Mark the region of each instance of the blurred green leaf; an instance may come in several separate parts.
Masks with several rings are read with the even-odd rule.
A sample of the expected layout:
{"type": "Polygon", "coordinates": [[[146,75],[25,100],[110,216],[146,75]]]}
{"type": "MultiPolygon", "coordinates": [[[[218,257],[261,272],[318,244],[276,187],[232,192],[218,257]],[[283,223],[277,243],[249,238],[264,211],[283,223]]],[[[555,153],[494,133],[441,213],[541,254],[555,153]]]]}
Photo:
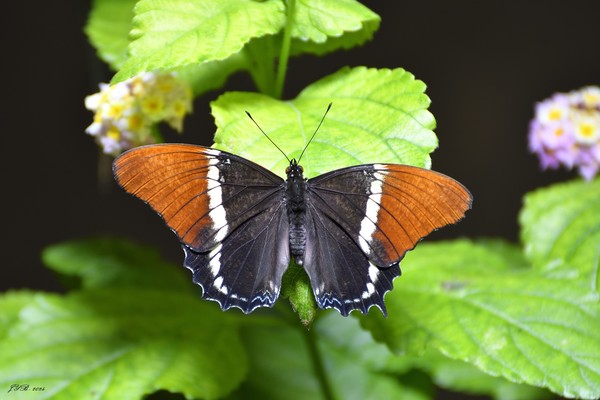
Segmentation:
{"type": "Polygon", "coordinates": [[[522,228],[521,238],[524,244],[526,254],[536,268],[544,272],[546,276],[561,278],[571,278],[574,283],[578,282],[586,289],[599,293],[600,277],[600,178],[590,182],[576,181],[557,185],[537,190],[525,196],[525,205],[520,215],[520,221],[522,228]]]}
{"type": "Polygon", "coordinates": [[[568,279],[552,279],[532,270],[512,267],[509,262],[514,262],[518,248],[491,246],[485,243],[477,244],[466,241],[457,241],[449,243],[423,244],[415,251],[408,254],[402,264],[404,275],[396,281],[396,288],[386,296],[388,320],[373,314],[361,318],[364,324],[378,340],[385,342],[397,353],[417,354],[432,346],[451,358],[467,361],[489,374],[502,376],[514,382],[524,383],[547,388],[565,397],[596,398],[600,395],[600,316],[597,296],[581,290],[579,285],[568,279]]]}
{"type": "Polygon", "coordinates": [[[312,364],[300,331],[287,325],[269,326],[246,326],[243,331],[244,344],[248,352],[249,364],[249,370],[247,378],[229,399],[297,400],[312,399],[316,400],[323,399],[323,395],[313,369],[312,364]]]}
{"type": "Polygon", "coordinates": [[[354,69],[344,68],[336,73],[314,83],[302,91],[296,99],[289,101],[279,101],[264,95],[253,93],[232,92],[224,94],[212,103],[212,111],[218,128],[215,137],[215,147],[246,157],[283,176],[288,163],[283,155],[277,151],[246,115],[244,111],[250,111],[257,122],[273,141],[279,145],[289,158],[298,158],[322,117],[329,103],[333,102],[332,108],[302,159],[306,177],[312,177],[325,172],[346,166],[372,162],[384,163],[389,162],[402,163],[424,167],[430,167],[429,153],[437,147],[437,139],[432,130],[435,126],[435,120],[427,110],[430,100],[424,93],[425,84],[403,69],[370,69],[359,67],[354,69]]]}
{"type": "Polygon", "coordinates": [[[192,64],[176,69],[177,76],[189,84],[195,96],[198,96],[210,90],[217,89],[224,85],[230,75],[238,71],[246,68],[246,59],[239,53],[231,56],[223,60],[210,61],[199,64],[192,64]]]}
{"type": "Polygon", "coordinates": [[[132,25],[132,20],[134,15],[133,8],[138,0],[93,0],[88,20],[84,29],[91,43],[96,49],[99,57],[110,65],[112,69],[117,70],[127,58],[127,48],[129,44],[129,35],[132,25]]]}
{"type": "Polygon", "coordinates": [[[457,392],[468,393],[475,395],[486,395],[497,400],[533,400],[551,398],[551,393],[546,390],[533,386],[511,382],[505,379],[486,374],[476,367],[468,363],[446,357],[435,351],[431,351],[413,358],[415,366],[428,372],[437,386],[457,392]]]}
{"type": "Polygon", "coordinates": [[[292,30],[292,36],[294,40],[292,44],[292,53],[310,52],[319,55],[339,49],[346,49],[360,45],[369,40],[378,29],[381,20],[379,16],[360,3],[354,0],[297,0],[292,30]]]}
{"type": "Polygon", "coordinates": [[[317,322],[316,329],[319,339],[319,347],[325,359],[326,370],[331,381],[337,398],[344,399],[426,399],[430,398],[421,389],[405,384],[398,376],[409,371],[411,365],[410,360],[392,354],[387,347],[373,340],[370,333],[360,328],[358,321],[354,318],[343,317],[336,312],[329,312],[326,316],[317,322]]]}
{"type": "Polygon", "coordinates": [[[193,64],[225,59],[241,50],[245,44],[253,38],[277,33],[283,25],[285,18],[284,6],[281,0],[268,0],[260,2],[248,0],[207,0],[200,2],[192,2],[185,0],[140,0],[135,7],[135,16],[131,33],[132,41],[129,47],[129,57],[115,76],[113,82],[124,80],[145,71],[159,70],[168,70],[193,64]]]}
{"type": "MultiPolygon", "coordinates": [[[[44,387],[43,398],[62,399],[100,398],[105,399],[138,399],[143,395],[162,389],[182,393],[187,397],[212,399],[225,396],[239,385],[247,372],[247,358],[232,318],[215,307],[185,294],[171,292],[120,288],[89,290],[62,297],[57,295],[38,294],[33,302],[21,311],[18,323],[14,323],[0,344],[0,387],[7,388],[10,384],[24,382],[31,386],[44,387]]],[[[16,392],[9,398],[30,399],[32,394],[28,392],[16,392]]]]}
{"type": "Polygon", "coordinates": [[[35,294],[34,292],[24,291],[11,291],[0,296],[0,340],[2,340],[10,330],[14,324],[18,322],[20,313],[23,308],[33,301],[35,294]]]}
{"type": "Polygon", "coordinates": [[[355,318],[345,318],[334,312],[329,312],[315,322],[314,331],[308,332],[286,326],[247,326],[244,330],[244,341],[249,352],[250,368],[248,378],[230,398],[235,399],[259,398],[264,399],[324,399],[324,395],[315,372],[313,361],[310,357],[309,340],[314,340],[322,358],[325,375],[334,397],[347,400],[384,399],[394,399],[423,400],[430,398],[411,386],[403,384],[397,375],[406,372],[409,367],[402,357],[395,356],[383,345],[373,341],[369,333],[362,330],[355,318]]]}
{"type": "Polygon", "coordinates": [[[179,291],[191,291],[191,278],[182,267],[163,261],[158,251],[151,247],[139,245],[124,239],[104,237],[105,238],[84,239],[61,243],[47,247],[43,252],[42,257],[44,262],[49,268],[66,275],[81,277],[83,286],[88,288],[109,287],[152,288],[179,291]]]}

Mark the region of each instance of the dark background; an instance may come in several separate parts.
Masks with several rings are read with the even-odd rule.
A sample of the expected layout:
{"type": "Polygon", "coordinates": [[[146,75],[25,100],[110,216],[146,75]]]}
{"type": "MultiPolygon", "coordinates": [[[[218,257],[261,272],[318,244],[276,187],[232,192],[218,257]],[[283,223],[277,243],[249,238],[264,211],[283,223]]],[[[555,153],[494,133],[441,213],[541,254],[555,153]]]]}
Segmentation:
{"type": "MultiPolygon", "coordinates": [[[[285,97],[293,98],[304,86],[345,66],[403,67],[427,84],[441,146],[433,155],[433,167],[465,183],[475,196],[474,208],[461,223],[434,234],[434,239],[461,236],[493,236],[518,241],[517,215],[525,192],[576,175],[571,172],[540,172],[537,159],[528,153],[526,135],[534,104],[557,91],[568,91],[599,82],[600,64],[599,27],[600,3],[595,1],[372,1],[364,2],[382,17],[382,25],[374,39],[363,47],[322,57],[307,56],[291,60],[285,97]]],[[[40,251],[45,245],[71,239],[104,234],[124,236],[159,247],[165,256],[177,264],[183,259],[176,239],[155,214],[141,202],[123,193],[113,182],[109,171],[110,159],[99,156],[98,148],[84,132],[93,115],[83,107],[83,97],[96,91],[98,82],[110,78],[82,31],[89,5],[87,1],[53,2],[10,2],[2,17],[2,116],[1,120],[2,154],[3,265],[0,269],[0,289],[17,288],[59,289],[58,281],[40,262],[40,251]]],[[[221,92],[211,92],[196,100],[194,114],[186,120],[184,137],[167,139],[210,145],[214,127],[208,104],[221,92]]],[[[254,90],[248,78],[241,73],[228,81],[227,90],[254,90]]]]}

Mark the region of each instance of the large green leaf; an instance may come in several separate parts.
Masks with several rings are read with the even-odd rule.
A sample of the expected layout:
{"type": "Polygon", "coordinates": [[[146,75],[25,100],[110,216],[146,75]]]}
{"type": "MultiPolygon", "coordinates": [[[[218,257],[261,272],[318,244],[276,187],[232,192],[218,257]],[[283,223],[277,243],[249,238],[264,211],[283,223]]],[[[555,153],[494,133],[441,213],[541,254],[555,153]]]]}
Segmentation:
{"type": "Polygon", "coordinates": [[[93,0],[91,10],[85,29],[91,43],[97,50],[99,57],[106,62],[114,69],[117,70],[127,57],[127,48],[129,44],[129,38],[128,36],[132,26],[133,8],[138,0],[93,0]]]}
{"type": "Polygon", "coordinates": [[[402,353],[418,353],[429,347],[436,348],[449,357],[470,362],[489,374],[502,376],[510,380],[547,388],[565,397],[596,398],[600,395],[600,315],[597,296],[581,289],[580,285],[569,279],[548,278],[537,271],[512,266],[519,249],[502,246],[457,241],[452,243],[424,244],[406,257],[402,264],[404,275],[396,281],[396,288],[386,296],[389,319],[373,314],[363,318],[364,325],[369,328],[377,339],[386,342],[394,351],[402,353]]]}
{"type": "Polygon", "coordinates": [[[600,286],[600,178],[590,182],[576,181],[540,189],[525,196],[525,206],[520,215],[522,230],[521,236],[527,257],[532,261],[533,265],[551,276],[570,278],[581,283],[583,287],[598,293],[600,286]]]}
{"type": "Polygon", "coordinates": [[[261,94],[233,92],[224,94],[211,105],[218,129],[215,138],[215,146],[250,159],[283,176],[288,163],[285,158],[258,129],[246,115],[244,111],[249,111],[258,123],[274,142],[278,144],[290,159],[299,157],[322,117],[329,102],[333,102],[332,108],[302,159],[305,175],[311,177],[327,171],[346,166],[372,162],[385,163],[402,163],[425,167],[430,165],[429,153],[437,147],[437,139],[432,130],[436,124],[433,116],[427,111],[430,101],[424,93],[425,84],[403,69],[381,70],[358,67],[353,69],[345,68],[309,86],[291,101],[280,101],[261,94]]]}
{"type": "Polygon", "coordinates": [[[123,239],[105,237],[101,238],[85,239],[66,242],[47,247],[42,254],[45,264],[52,269],[63,274],[81,278],[83,287],[93,288],[100,287],[128,287],[151,288],[180,291],[189,291],[191,287],[191,279],[182,267],[165,262],[154,248],[139,245],[123,239]]]}
{"type": "Polygon", "coordinates": [[[297,0],[296,3],[292,31],[293,42],[292,53],[307,52],[321,54],[341,48],[347,49],[359,45],[372,38],[380,23],[380,17],[360,3],[354,0],[297,0]]]}
{"type": "Polygon", "coordinates": [[[224,59],[240,51],[247,42],[256,37],[277,33],[285,22],[285,8],[281,0],[268,0],[260,2],[249,0],[208,0],[191,2],[187,0],[140,0],[136,5],[131,35],[133,40],[129,47],[129,57],[113,80],[114,82],[126,79],[144,71],[160,70],[170,70],[192,64],[224,59]]]}
{"type": "MultiPolygon", "coordinates": [[[[12,324],[9,331],[0,343],[0,387],[6,388],[15,383],[25,383],[33,387],[44,387],[45,391],[34,394],[36,399],[138,399],[143,395],[162,389],[182,393],[189,398],[216,398],[224,396],[240,384],[247,372],[247,360],[237,329],[230,316],[207,302],[202,302],[188,295],[169,292],[127,288],[91,290],[64,296],[38,294],[30,305],[21,310],[18,322],[12,324]]],[[[32,392],[16,392],[11,394],[10,399],[31,399],[32,392]]]]}

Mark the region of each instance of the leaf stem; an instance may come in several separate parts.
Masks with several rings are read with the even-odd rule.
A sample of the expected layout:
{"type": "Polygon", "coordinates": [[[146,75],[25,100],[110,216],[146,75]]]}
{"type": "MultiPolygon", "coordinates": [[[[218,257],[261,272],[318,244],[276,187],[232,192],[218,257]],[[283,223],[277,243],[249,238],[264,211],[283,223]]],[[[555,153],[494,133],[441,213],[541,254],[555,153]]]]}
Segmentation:
{"type": "Polygon", "coordinates": [[[295,9],[295,0],[287,0],[287,8],[286,25],[285,25],[279,60],[276,77],[275,92],[275,97],[279,99],[282,97],[287,68],[291,43],[291,33],[293,25],[293,20],[295,9]]]}
{"type": "Polygon", "coordinates": [[[301,328],[309,351],[309,355],[314,368],[315,372],[323,393],[324,398],[327,400],[333,400],[334,398],[332,390],[323,364],[323,360],[319,349],[316,342],[314,330],[310,330],[303,328],[301,328]]]}

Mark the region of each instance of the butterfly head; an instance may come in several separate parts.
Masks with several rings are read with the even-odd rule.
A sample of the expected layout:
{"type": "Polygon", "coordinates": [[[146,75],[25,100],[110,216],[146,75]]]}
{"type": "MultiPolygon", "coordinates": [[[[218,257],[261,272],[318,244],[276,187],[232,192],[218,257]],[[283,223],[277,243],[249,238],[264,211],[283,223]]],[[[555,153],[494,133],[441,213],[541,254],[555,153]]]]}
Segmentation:
{"type": "Polygon", "coordinates": [[[297,160],[295,158],[290,160],[290,164],[286,169],[286,174],[289,180],[303,179],[303,171],[304,171],[302,166],[298,164],[297,160]]]}

